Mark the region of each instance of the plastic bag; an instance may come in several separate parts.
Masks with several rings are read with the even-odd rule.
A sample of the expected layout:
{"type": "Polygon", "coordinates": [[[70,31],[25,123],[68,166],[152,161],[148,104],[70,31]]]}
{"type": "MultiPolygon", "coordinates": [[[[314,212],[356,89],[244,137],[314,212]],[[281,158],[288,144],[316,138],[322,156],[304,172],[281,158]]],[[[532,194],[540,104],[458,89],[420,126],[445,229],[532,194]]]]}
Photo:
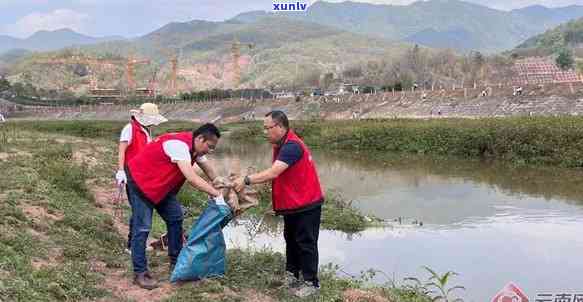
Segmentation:
{"type": "Polygon", "coordinates": [[[217,205],[214,200],[210,200],[206,208],[194,224],[186,243],[179,254],[175,268],[170,278],[170,282],[198,280],[205,278],[224,276],[226,263],[225,256],[225,252],[226,246],[222,230],[232,218],[233,214],[230,208],[227,204],[217,205]]]}

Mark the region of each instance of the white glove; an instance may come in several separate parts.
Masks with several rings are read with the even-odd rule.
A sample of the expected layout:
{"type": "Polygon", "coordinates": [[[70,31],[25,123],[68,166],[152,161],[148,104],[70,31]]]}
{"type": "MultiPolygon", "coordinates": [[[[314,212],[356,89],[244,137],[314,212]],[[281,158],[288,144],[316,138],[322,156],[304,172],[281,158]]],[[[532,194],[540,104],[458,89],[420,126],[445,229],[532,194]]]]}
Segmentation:
{"type": "Polygon", "coordinates": [[[227,205],[224,199],[223,195],[220,195],[216,197],[215,196],[214,200],[217,205],[227,205]]]}
{"type": "Polygon", "coordinates": [[[117,182],[117,185],[120,186],[126,183],[127,183],[127,178],[126,174],[124,170],[118,170],[115,177],[117,182]]]}

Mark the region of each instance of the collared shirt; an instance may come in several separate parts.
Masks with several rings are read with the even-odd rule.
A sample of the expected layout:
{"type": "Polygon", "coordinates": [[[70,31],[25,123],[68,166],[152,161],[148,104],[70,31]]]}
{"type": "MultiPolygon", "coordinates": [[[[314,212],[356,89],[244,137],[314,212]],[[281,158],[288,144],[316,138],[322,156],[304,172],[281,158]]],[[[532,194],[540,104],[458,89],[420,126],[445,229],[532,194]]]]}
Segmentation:
{"type": "Polygon", "coordinates": [[[301,159],[303,155],[303,151],[301,147],[297,142],[289,141],[285,144],[281,145],[287,136],[289,132],[286,132],[282,139],[278,142],[278,146],[280,146],[280,150],[278,155],[277,160],[281,161],[285,163],[289,166],[291,166],[301,159]]]}
{"type": "MultiPolygon", "coordinates": [[[[191,161],[191,157],[188,145],[180,140],[176,140],[172,139],[167,141],[163,143],[163,148],[164,152],[171,160],[171,161],[175,163],[182,160],[191,161]]],[[[207,157],[203,155],[204,156],[195,156],[195,162],[199,163],[207,161],[207,157]]]]}

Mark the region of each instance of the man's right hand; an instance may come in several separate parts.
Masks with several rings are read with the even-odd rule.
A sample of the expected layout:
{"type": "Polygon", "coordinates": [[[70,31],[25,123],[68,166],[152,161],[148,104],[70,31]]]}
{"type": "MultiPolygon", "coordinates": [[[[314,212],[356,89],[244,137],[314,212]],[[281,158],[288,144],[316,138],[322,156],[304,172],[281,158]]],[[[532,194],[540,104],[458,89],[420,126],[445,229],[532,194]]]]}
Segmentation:
{"type": "Polygon", "coordinates": [[[245,188],[244,177],[242,176],[237,178],[233,181],[233,185],[236,192],[240,192],[245,188]]]}
{"type": "Polygon", "coordinates": [[[220,191],[216,189],[210,184],[198,175],[197,174],[194,169],[190,162],[185,160],[178,160],[177,164],[180,170],[184,176],[191,185],[199,190],[208,194],[213,198],[222,195],[220,191]]]}
{"type": "Polygon", "coordinates": [[[118,186],[121,186],[127,183],[127,178],[126,174],[124,170],[118,170],[115,176],[116,180],[118,186]]]}

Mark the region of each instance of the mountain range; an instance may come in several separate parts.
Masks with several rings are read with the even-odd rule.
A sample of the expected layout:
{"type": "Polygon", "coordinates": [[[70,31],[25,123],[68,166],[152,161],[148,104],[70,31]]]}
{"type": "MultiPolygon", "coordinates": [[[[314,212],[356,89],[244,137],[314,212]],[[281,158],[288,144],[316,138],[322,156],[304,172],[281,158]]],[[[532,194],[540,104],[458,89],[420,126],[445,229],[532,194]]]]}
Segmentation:
{"type": "MultiPolygon", "coordinates": [[[[316,85],[322,76],[327,73],[339,74],[345,67],[365,62],[396,58],[413,46],[402,42],[391,42],[381,39],[364,36],[310,22],[269,16],[249,23],[232,20],[223,22],[195,21],[179,23],[171,23],[153,32],[133,40],[113,41],[84,46],[78,49],[83,53],[92,57],[125,57],[132,55],[139,59],[148,58],[151,64],[136,65],[135,74],[139,86],[143,86],[155,73],[161,86],[166,86],[171,69],[170,58],[174,55],[178,55],[178,78],[184,87],[201,89],[230,87],[234,80],[234,69],[232,49],[234,40],[240,41],[240,56],[238,64],[242,72],[241,83],[246,87],[305,85],[312,83],[316,85]]],[[[48,53],[35,53],[21,60],[11,68],[10,75],[26,74],[29,80],[38,83],[52,83],[45,86],[75,86],[82,82],[64,68],[59,69],[48,65],[38,64],[34,62],[49,57],[65,56],[71,50],[48,53]]],[[[124,85],[124,69],[118,68],[116,81],[104,80],[108,87],[124,85]]]]}
{"type": "MultiPolygon", "coordinates": [[[[25,50],[13,51],[0,58],[0,63],[8,64],[11,59],[19,61],[8,73],[14,75],[25,74],[38,84],[62,79],[60,86],[75,86],[79,80],[65,75],[66,70],[39,66],[33,62],[40,57],[66,55],[63,51],[27,55],[27,50],[37,50],[41,47],[56,49],[74,44],[84,53],[93,57],[126,57],[130,55],[150,59],[152,64],[136,66],[136,79],[144,84],[155,75],[161,83],[168,80],[171,69],[170,58],[174,55],[178,56],[178,79],[186,87],[199,89],[228,87],[234,80],[233,42],[237,40],[240,53],[239,62],[242,73],[241,81],[246,87],[285,86],[314,83],[330,72],[336,75],[354,65],[364,66],[370,62],[391,61],[399,57],[415,44],[426,46],[428,51],[434,48],[450,48],[462,52],[473,50],[491,53],[513,48],[533,36],[576,17],[583,17],[583,6],[552,8],[533,6],[511,11],[503,11],[456,0],[431,0],[416,2],[407,6],[369,4],[352,2],[332,3],[321,1],[314,3],[306,12],[296,13],[247,12],[221,22],[197,20],[186,22],[172,22],[150,33],[134,39],[92,38],[66,30],[51,32],[40,32],[27,39],[29,44],[15,45],[25,50]]],[[[123,84],[123,68],[119,67],[116,83],[103,78],[109,87],[123,84]]]]}
{"type": "Polygon", "coordinates": [[[547,54],[556,53],[564,48],[572,49],[577,54],[581,57],[583,57],[583,17],[566,23],[554,28],[550,29],[543,33],[532,37],[519,45],[515,50],[515,52],[536,52],[540,54],[547,54]]]}
{"type": "Polygon", "coordinates": [[[403,40],[435,48],[448,47],[463,51],[477,50],[490,53],[510,49],[532,36],[572,19],[583,16],[583,6],[575,5],[559,8],[548,8],[536,5],[510,11],[502,11],[471,3],[455,0],[431,0],[415,2],[409,5],[383,5],[353,2],[331,3],[323,1],[316,2],[305,12],[276,13],[256,11],[241,14],[233,19],[245,22],[252,22],[267,15],[271,15],[312,22],[355,33],[391,40],[403,40]]]}
{"type": "Polygon", "coordinates": [[[100,38],[92,37],[78,33],[70,29],[66,28],[52,31],[39,31],[24,39],[17,38],[6,35],[0,35],[0,53],[13,49],[23,49],[31,51],[49,51],[77,45],[83,45],[94,44],[107,41],[118,40],[123,40],[124,38],[119,36],[103,37],[100,38]]]}

